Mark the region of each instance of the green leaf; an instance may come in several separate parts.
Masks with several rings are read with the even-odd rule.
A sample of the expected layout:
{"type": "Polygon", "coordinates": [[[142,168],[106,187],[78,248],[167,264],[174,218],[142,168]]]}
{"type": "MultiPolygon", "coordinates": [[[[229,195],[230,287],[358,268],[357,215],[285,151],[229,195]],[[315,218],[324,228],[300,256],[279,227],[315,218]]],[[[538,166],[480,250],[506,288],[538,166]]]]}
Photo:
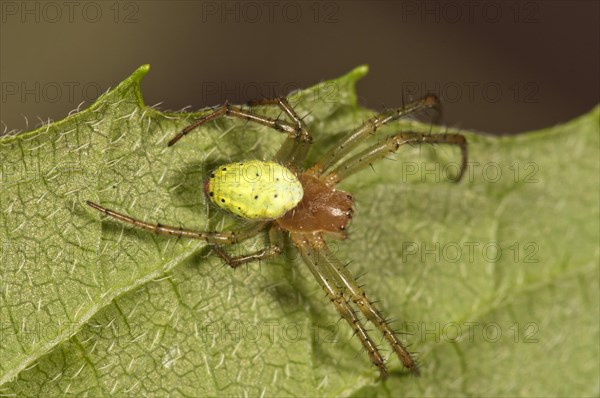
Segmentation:
{"type": "MultiPolygon", "coordinates": [[[[316,396],[561,395],[597,396],[600,392],[599,371],[599,127],[600,107],[570,123],[519,136],[498,138],[462,131],[468,138],[471,163],[467,177],[458,185],[447,180],[459,158],[455,150],[444,147],[403,148],[393,161],[383,161],[345,181],[340,187],[356,196],[357,210],[349,240],[331,243],[338,256],[358,274],[364,272],[365,289],[396,322],[422,365],[421,378],[406,377],[397,358],[390,357],[391,377],[382,384],[377,372],[307,271],[290,243],[285,256],[271,263],[255,264],[233,271],[213,256],[203,242],[153,235],[102,217],[84,204],[88,199],[148,221],[204,230],[238,227],[244,222],[209,206],[202,193],[202,180],[210,169],[221,162],[249,158],[270,159],[284,138],[271,130],[227,118],[198,129],[170,149],[165,143],[199,114],[164,114],[143,104],[138,84],[149,68],[144,66],[86,110],[36,130],[0,140],[0,259],[0,394],[28,396],[187,395],[316,396]]],[[[308,163],[313,162],[346,131],[373,113],[356,105],[355,83],[368,69],[361,66],[343,77],[295,94],[290,100],[312,129],[315,141],[308,163]]],[[[401,121],[377,133],[384,135],[400,129],[429,130],[429,125],[401,121]]],[[[235,248],[241,253],[261,246],[263,236],[235,248]]],[[[264,109],[267,114],[277,116],[277,109],[264,109]]]]}

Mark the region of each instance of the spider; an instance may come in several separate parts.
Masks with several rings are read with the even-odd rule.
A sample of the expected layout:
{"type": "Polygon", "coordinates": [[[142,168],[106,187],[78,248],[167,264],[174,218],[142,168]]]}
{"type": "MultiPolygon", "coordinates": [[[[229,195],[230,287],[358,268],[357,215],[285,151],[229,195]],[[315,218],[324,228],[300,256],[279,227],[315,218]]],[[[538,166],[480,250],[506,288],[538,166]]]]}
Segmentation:
{"type": "Polygon", "coordinates": [[[288,234],[308,268],[342,318],[346,320],[364,347],[371,361],[378,369],[383,380],[389,375],[383,357],[358,316],[353,305],[380,331],[407,370],[416,375],[420,373],[417,364],[396,333],[340,260],[336,258],[328,247],[324,238],[345,239],[353,211],[353,196],[334,187],[341,181],[406,144],[446,144],[459,146],[462,156],[462,164],[454,181],[460,181],[467,163],[467,142],[461,134],[425,134],[417,132],[402,132],[392,135],[351,157],[347,157],[353,149],[387,123],[406,116],[439,107],[439,99],[431,94],[396,109],[387,110],[374,116],[349,133],[312,166],[306,169],[301,168],[312,142],[311,133],[285,97],[253,101],[247,104],[253,106],[277,105],[289,120],[268,118],[241,107],[225,104],[214,109],[212,113],[198,119],[178,133],[167,145],[172,146],[197,127],[223,116],[234,117],[267,126],[287,136],[272,161],[246,160],[222,165],[212,171],[204,183],[204,190],[208,198],[216,205],[247,220],[248,224],[237,231],[206,232],[144,222],[87,200],[87,205],[117,220],[154,233],[204,240],[232,269],[249,262],[274,258],[282,253],[284,232],[288,234]],[[268,229],[269,244],[266,248],[253,253],[232,257],[222,247],[226,245],[237,244],[268,229]]]}

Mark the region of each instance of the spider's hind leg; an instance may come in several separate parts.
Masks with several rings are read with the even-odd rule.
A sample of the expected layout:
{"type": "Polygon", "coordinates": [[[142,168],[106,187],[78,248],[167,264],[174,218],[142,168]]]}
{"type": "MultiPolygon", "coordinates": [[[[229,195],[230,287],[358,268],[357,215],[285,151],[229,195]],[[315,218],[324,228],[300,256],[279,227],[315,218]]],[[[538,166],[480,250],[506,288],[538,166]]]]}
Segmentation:
{"type": "Polygon", "coordinates": [[[308,153],[312,140],[311,134],[303,120],[296,112],[285,97],[277,97],[279,98],[255,100],[247,103],[251,106],[274,105],[278,105],[285,114],[292,120],[296,130],[295,136],[290,134],[275,156],[275,160],[287,165],[292,166],[296,168],[300,168],[308,153]]]}
{"type": "Polygon", "coordinates": [[[224,260],[226,264],[235,269],[241,265],[246,263],[275,258],[282,253],[282,240],[281,231],[276,226],[272,226],[269,232],[269,246],[267,247],[252,253],[236,256],[231,256],[223,250],[222,246],[218,245],[213,245],[213,252],[224,260]]]}
{"type": "Polygon", "coordinates": [[[130,224],[134,227],[162,235],[167,235],[197,239],[206,241],[207,243],[220,245],[233,244],[252,237],[258,234],[265,226],[265,222],[254,223],[238,231],[225,231],[221,232],[205,231],[197,231],[177,227],[158,224],[152,224],[109,209],[90,201],[86,201],[87,205],[106,215],[122,222],[130,224]]]}
{"type": "Polygon", "coordinates": [[[248,104],[250,106],[269,105],[275,104],[279,106],[286,115],[294,122],[296,129],[297,133],[297,137],[302,141],[308,142],[312,142],[312,137],[305,124],[290,104],[288,100],[284,97],[278,97],[271,99],[265,99],[249,101],[248,104]]]}
{"type": "MultiPolygon", "coordinates": [[[[227,103],[216,108],[212,113],[200,118],[183,129],[169,141],[168,146],[172,146],[182,138],[196,128],[208,122],[224,116],[234,117],[264,125],[273,129],[281,133],[288,134],[289,137],[302,137],[302,139],[310,139],[310,135],[307,136],[302,130],[300,125],[292,118],[294,125],[284,121],[255,114],[238,106],[234,106],[227,103]]],[[[287,106],[291,111],[291,108],[285,100],[281,106],[287,106]]]]}

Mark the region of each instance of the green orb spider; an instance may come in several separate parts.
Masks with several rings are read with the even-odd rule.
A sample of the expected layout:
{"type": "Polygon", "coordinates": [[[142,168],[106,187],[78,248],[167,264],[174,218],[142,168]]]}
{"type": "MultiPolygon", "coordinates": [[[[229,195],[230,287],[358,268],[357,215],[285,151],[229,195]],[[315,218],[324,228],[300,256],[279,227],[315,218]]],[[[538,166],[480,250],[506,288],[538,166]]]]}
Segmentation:
{"type": "Polygon", "coordinates": [[[233,268],[249,262],[272,258],[283,253],[283,233],[288,233],[308,268],[325,292],[337,311],[348,323],[360,340],[373,364],[378,368],[382,378],[386,378],[388,373],[383,357],[355,312],[353,305],[381,332],[406,369],[415,374],[419,372],[417,364],[398,336],[340,260],[336,259],[323,238],[345,239],[353,211],[353,196],[334,187],[341,181],[407,144],[445,144],[459,146],[462,156],[461,167],[455,181],[460,181],[467,164],[467,141],[461,134],[426,134],[415,132],[403,132],[392,135],[353,156],[346,158],[357,146],[384,125],[394,120],[439,106],[439,100],[432,94],[396,109],[389,110],[376,115],[348,134],[312,166],[305,170],[301,168],[311,145],[312,137],[307,126],[294,110],[286,98],[269,99],[252,102],[251,106],[277,105],[290,121],[264,117],[239,107],[226,104],[217,108],[211,113],[199,119],[178,133],[167,145],[172,146],[194,129],[212,120],[225,116],[238,118],[263,125],[288,136],[272,161],[250,159],[222,165],[215,169],[204,184],[205,193],[214,204],[250,221],[249,225],[238,231],[206,232],[148,223],[88,201],[88,205],[110,217],[154,233],[204,240],[213,247],[213,251],[233,268]],[[223,246],[239,243],[267,229],[269,233],[269,246],[254,253],[232,257],[223,250],[223,246]]]}

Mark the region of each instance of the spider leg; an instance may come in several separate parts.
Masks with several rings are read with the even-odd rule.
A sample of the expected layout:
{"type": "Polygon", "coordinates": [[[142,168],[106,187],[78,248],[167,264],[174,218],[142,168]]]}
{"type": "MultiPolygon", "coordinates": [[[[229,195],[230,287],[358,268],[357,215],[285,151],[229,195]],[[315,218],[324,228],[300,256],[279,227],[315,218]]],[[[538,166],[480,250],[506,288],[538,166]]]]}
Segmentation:
{"type": "Polygon", "coordinates": [[[467,150],[467,142],[464,136],[457,134],[426,134],[414,132],[405,132],[391,136],[384,140],[341,163],[325,177],[326,181],[331,185],[335,185],[347,177],[392,153],[396,152],[400,146],[407,144],[446,144],[459,146],[461,150],[461,166],[458,174],[454,179],[455,182],[460,181],[466,169],[468,153],[467,150]]]}
{"type": "MultiPolygon", "coordinates": [[[[292,140],[302,142],[306,140],[310,141],[310,136],[306,130],[304,125],[298,118],[299,124],[294,120],[295,125],[279,120],[257,115],[240,107],[230,105],[226,103],[216,109],[211,113],[197,120],[182,130],[168,142],[168,146],[172,146],[176,143],[183,137],[199,126],[208,122],[224,116],[234,117],[264,125],[284,134],[288,134],[288,140],[292,140]]],[[[285,99],[283,99],[280,106],[288,113],[295,114],[285,99]]]]}
{"type": "Polygon", "coordinates": [[[218,232],[198,231],[190,230],[171,226],[167,226],[159,224],[151,224],[114,211],[106,208],[90,201],[86,201],[87,205],[97,210],[106,215],[123,222],[128,223],[137,228],[143,229],[157,234],[166,235],[178,236],[202,240],[212,244],[233,244],[254,236],[258,234],[264,227],[266,223],[262,222],[252,224],[245,228],[237,232],[231,231],[218,232]]]}
{"type": "Polygon", "coordinates": [[[320,260],[333,276],[335,281],[346,289],[353,301],[368,320],[376,326],[381,332],[405,367],[415,375],[419,375],[419,370],[415,361],[399,339],[395,332],[380,312],[367,297],[366,294],[358,284],[346,267],[329,249],[321,237],[312,240],[311,243],[320,260]]]}
{"type": "Polygon", "coordinates": [[[292,234],[292,239],[299,250],[305,263],[330,300],[334,305],[337,311],[348,323],[352,328],[366,350],[373,364],[379,369],[382,379],[386,379],[388,374],[384,362],[384,360],[377,347],[356,315],[342,289],[335,281],[335,277],[330,270],[322,261],[311,245],[306,235],[298,234],[292,234]]]}
{"type": "Polygon", "coordinates": [[[337,146],[330,149],[322,158],[322,160],[315,164],[311,169],[315,174],[319,175],[325,172],[368,137],[376,133],[377,129],[390,122],[406,116],[430,109],[439,109],[439,100],[434,94],[429,94],[418,100],[407,104],[399,108],[393,109],[377,114],[357,128],[349,133],[337,146]]]}
{"type": "Polygon", "coordinates": [[[306,125],[289,103],[285,97],[277,97],[279,98],[255,100],[247,103],[251,106],[271,105],[275,104],[279,106],[282,110],[293,122],[295,126],[297,135],[289,135],[275,156],[275,160],[284,164],[298,167],[305,160],[312,142],[312,137],[306,125]]]}
{"type": "Polygon", "coordinates": [[[213,251],[220,257],[232,268],[236,268],[241,265],[247,263],[267,259],[271,259],[281,254],[282,250],[282,241],[281,230],[275,226],[272,226],[269,232],[269,246],[253,253],[232,257],[223,250],[222,246],[218,245],[213,245],[213,251]]]}

